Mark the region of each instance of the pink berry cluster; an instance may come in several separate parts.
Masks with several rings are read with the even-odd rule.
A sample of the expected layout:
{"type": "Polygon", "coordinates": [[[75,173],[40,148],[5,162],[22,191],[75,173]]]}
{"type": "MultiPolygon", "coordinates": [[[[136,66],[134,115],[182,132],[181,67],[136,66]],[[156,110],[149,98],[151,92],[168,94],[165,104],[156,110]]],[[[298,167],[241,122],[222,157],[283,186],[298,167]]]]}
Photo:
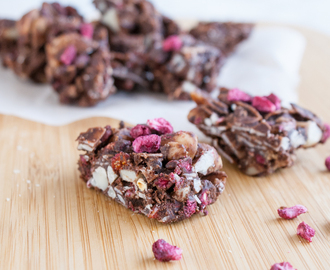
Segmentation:
{"type": "Polygon", "coordinates": [[[132,128],[130,132],[131,137],[135,139],[132,144],[134,152],[139,153],[146,152],[150,153],[154,153],[158,151],[161,143],[161,139],[160,135],[171,133],[173,133],[173,128],[169,122],[163,118],[156,118],[151,120],[147,120],[147,124],[139,124],[132,128]]]}

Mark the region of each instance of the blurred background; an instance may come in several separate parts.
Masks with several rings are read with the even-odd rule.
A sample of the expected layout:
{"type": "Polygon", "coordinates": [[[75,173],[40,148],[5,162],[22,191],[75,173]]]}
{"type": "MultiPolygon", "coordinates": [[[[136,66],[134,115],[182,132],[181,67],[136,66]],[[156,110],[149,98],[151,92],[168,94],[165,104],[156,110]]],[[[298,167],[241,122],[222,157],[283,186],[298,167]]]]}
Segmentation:
{"type": "MultiPolygon", "coordinates": [[[[178,0],[151,0],[162,13],[174,18],[192,18],[202,20],[223,20],[244,21],[275,22],[303,26],[330,35],[330,0],[178,0]]],[[[43,1],[35,0],[1,0],[0,17],[11,18],[18,18],[30,10],[35,7],[38,8],[43,1]]],[[[68,0],[70,1],[61,0],[60,3],[75,6],[84,15],[88,18],[92,19],[97,17],[98,13],[92,4],[92,0],[68,0]]]]}

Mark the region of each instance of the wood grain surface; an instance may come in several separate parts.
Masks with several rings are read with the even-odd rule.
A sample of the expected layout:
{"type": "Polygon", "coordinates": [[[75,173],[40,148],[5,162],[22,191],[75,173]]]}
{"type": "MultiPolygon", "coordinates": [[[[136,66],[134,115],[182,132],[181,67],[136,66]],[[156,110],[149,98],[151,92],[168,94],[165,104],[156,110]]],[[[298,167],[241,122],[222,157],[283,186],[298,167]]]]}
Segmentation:
{"type": "MultiPolygon", "coordinates": [[[[330,153],[330,143],[313,149],[298,151],[296,165],[267,177],[253,178],[243,175],[226,161],[223,166],[229,177],[225,192],[216,203],[209,207],[209,216],[197,215],[188,220],[176,224],[166,225],[160,224],[141,215],[135,214],[99,193],[87,188],[79,178],[76,164],[78,156],[75,139],[80,132],[92,126],[117,125],[118,121],[105,118],[91,118],[60,127],[52,127],[9,116],[1,115],[0,120],[0,189],[0,269],[235,269],[268,270],[274,262],[288,261],[299,270],[330,270],[330,173],[325,171],[324,160],[330,153]],[[183,249],[183,260],[164,264],[155,260],[150,247],[159,237],[183,249]],[[276,211],[279,206],[290,206],[303,203],[310,211],[294,220],[284,220],[279,218],[276,211]],[[296,235],[296,228],[302,220],[317,230],[313,242],[309,243],[296,235]]],[[[330,38],[308,30],[297,28],[306,36],[308,43],[301,70],[300,103],[314,111],[330,123],[330,38]]]]}

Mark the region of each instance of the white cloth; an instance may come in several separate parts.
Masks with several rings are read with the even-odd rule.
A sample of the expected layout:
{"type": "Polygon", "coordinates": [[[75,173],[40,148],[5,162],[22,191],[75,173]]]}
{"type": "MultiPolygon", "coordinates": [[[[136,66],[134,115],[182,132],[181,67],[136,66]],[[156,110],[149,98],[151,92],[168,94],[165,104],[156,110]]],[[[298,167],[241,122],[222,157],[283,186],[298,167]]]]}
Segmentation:
{"type": "MultiPolygon", "coordinates": [[[[63,125],[84,118],[94,116],[105,116],[123,120],[132,123],[145,123],[147,119],[163,117],[172,123],[175,130],[189,130],[194,132],[198,131],[187,119],[188,112],[196,105],[191,101],[168,101],[165,95],[147,92],[138,92],[130,93],[120,92],[110,97],[105,101],[92,108],[82,108],[59,104],[57,95],[49,85],[39,85],[18,79],[11,71],[0,67],[0,113],[13,115],[50,125],[63,125]]],[[[264,95],[273,92],[277,94],[285,101],[296,101],[297,97],[295,89],[299,80],[299,68],[305,45],[305,39],[301,34],[291,29],[275,27],[257,27],[248,40],[239,45],[238,49],[228,60],[222,70],[219,80],[222,86],[238,87],[252,94],[264,95]]]]}

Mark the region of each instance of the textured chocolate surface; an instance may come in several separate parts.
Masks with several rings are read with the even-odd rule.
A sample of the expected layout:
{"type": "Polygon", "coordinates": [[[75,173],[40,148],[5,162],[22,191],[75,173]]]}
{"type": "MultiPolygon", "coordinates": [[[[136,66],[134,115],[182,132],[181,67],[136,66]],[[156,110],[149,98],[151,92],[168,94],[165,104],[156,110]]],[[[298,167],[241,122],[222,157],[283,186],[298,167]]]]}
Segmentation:
{"type": "Polygon", "coordinates": [[[190,122],[194,124],[203,132],[213,140],[213,144],[220,154],[232,163],[237,164],[240,170],[248,175],[257,176],[264,175],[272,173],[278,169],[292,166],[295,159],[295,150],[299,148],[304,148],[313,147],[320,143],[324,143],[324,134],[326,131],[326,127],[320,119],[311,112],[295,104],[292,104],[290,110],[266,101],[274,100],[274,94],[267,97],[251,97],[244,93],[236,89],[229,90],[222,88],[217,99],[212,99],[204,93],[198,92],[192,94],[193,100],[197,103],[197,107],[190,111],[188,118],[190,122]],[[270,110],[270,112],[262,112],[266,110],[270,110]]]}
{"type": "Polygon", "coordinates": [[[222,170],[222,162],[215,149],[207,144],[199,143],[196,136],[192,133],[183,131],[171,133],[172,128],[166,120],[162,119],[149,120],[147,125],[139,125],[133,128],[129,128],[122,125],[118,128],[105,127],[92,128],[78,136],[78,149],[86,152],[80,156],[78,163],[82,180],[86,182],[88,187],[92,187],[99,190],[119,203],[135,212],[140,213],[164,223],[168,223],[180,221],[200,212],[206,214],[207,205],[214,203],[219,195],[223,192],[227,176],[222,170]]]}
{"type": "Polygon", "coordinates": [[[113,85],[110,50],[107,45],[107,32],[105,28],[97,24],[88,24],[87,26],[93,34],[92,38],[85,36],[80,33],[71,33],[63,34],[55,38],[46,46],[47,56],[47,64],[46,71],[48,80],[52,85],[55,90],[59,93],[60,101],[66,104],[73,104],[81,106],[92,106],[103,100],[116,91],[116,89],[113,85]],[[72,51],[70,56],[70,48],[72,51]]]}
{"type": "Polygon", "coordinates": [[[200,22],[197,26],[193,28],[190,32],[194,37],[220,49],[223,54],[227,56],[234,51],[237,45],[244,40],[248,38],[252,31],[254,26],[253,24],[245,23],[240,23],[226,22],[222,23],[218,22],[212,22],[208,23],[200,22]]]}

